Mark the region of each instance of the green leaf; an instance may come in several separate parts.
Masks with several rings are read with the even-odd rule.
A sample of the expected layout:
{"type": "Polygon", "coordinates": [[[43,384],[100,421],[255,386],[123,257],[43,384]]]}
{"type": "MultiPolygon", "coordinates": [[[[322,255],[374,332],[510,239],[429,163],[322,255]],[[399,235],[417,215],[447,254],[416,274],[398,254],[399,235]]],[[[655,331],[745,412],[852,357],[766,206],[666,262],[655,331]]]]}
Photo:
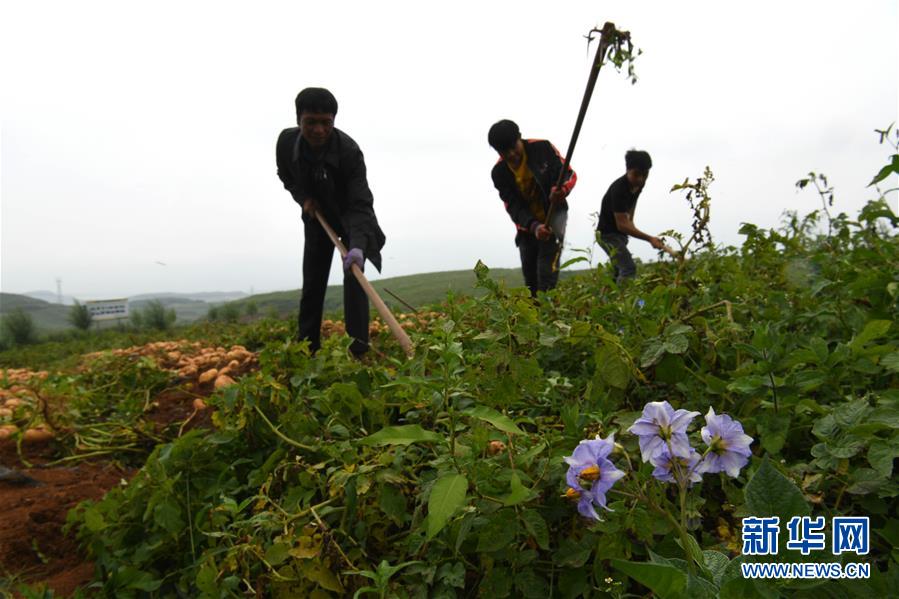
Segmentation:
{"type": "Polygon", "coordinates": [[[463,476],[455,473],[445,475],[436,481],[431,490],[428,502],[427,531],[427,540],[431,539],[443,529],[449,519],[464,502],[469,481],[463,476]]]}
{"type": "Polygon", "coordinates": [[[478,590],[481,597],[497,598],[508,597],[511,592],[513,584],[513,579],[512,574],[507,567],[495,566],[486,572],[482,580],[478,590]]]}
{"type": "Polygon", "coordinates": [[[679,596],[687,587],[687,575],[672,565],[647,562],[643,563],[612,559],[611,565],[631,578],[650,589],[659,597],[663,598],[679,596]]]}
{"type": "Polygon", "coordinates": [[[559,270],[562,270],[566,268],[571,265],[583,262],[590,262],[585,256],[581,256],[570,259],[565,262],[560,266],[559,265],[559,270]]]}
{"type": "Polygon", "coordinates": [[[776,454],[780,452],[784,445],[788,435],[790,423],[790,414],[782,413],[767,412],[759,415],[757,422],[759,430],[759,439],[763,448],[771,454],[776,454]]]}
{"type": "Polygon", "coordinates": [[[310,580],[315,582],[325,589],[335,592],[340,593],[344,591],[342,584],[335,574],[329,568],[322,564],[312,560],[303,560],[299,563],[299,567],[303,575],[310,580]]]}
{"type": "Polygon", "coordinates": [[[265,552],[265,561],[274,566],[281,564],[290,556],[290,551],[291,547],[287,543],[277,542],[271,545],[265,552]]]}
{"type": "Polygon", "coordinates": [[[513,506],[524,502],[532,498],[535,494],[528,488],[523,486],[517,473],[513,473],[510,482],[510,492],[508,495],[499,498],[505,506],[513,506]]]}
{"type": "Polygon", "coordinates": [[[743,491],[747,510],[747,515],[757,517],[766,517],[779,516],[782,527],[794,516],[808,516],[811,512],[800,489],[773,466],[766,457],[743,491]]]}
{"type": "Polygon", "coordinates": [[[491,552],[505,549],[515,541],[518,531],[518,525],[516,513],[511,509],[501,509],[488,516],[489,522],[479,530],[477,552],[491,552]]]}
{"type": "Polygon", "coordinates": [[[154,511],[154,523],[172,534],[177,534],[182,531],[184,527],[184,523],[181,517],[181,509],[172,499],[166,499],[155,506],[154,511]]]}
{"type": "Polygon", "coordinates": [[[521,518],[528,533],[532,536],[539,547],[544,550],[549,550],[549,532],[548,527],[543,517],[535,510],[524,510],[521,514],[521,518]]]}
{"type": "Polygon", "coordinates": [[[892,325],[892,321],[888,320],[872,320],[867,323],[864,328],[852,341],[849,345],[850,349],[854,352],[858,352],[866,344],[882,337],[886,335],[892,325]]]}
{"type": "Polygon", "coordinates": [[[759,375],[750,375],[735,379],[726,387],[730,391],[745,394],[752,394],[764,386],[768,379],[759,375]]]}
{"type": "Polygon", "coordinates": [[[406,425],[385,427],[385,428],[360,440],[359,443],[365,445],[381,446],[388,445],[408,445],[412,443],[425,442],[438,442],[443,440],[443,437],[433,432],[422,429],[420,425],[406,425]]]}
{"type": "Polygon", "coordinates": [[[705,566],[709,571],[712,574],[713,580],[716,586],[720,585],[722,577],[730,561],[726,555],[717,551],[707,550],[703,552],[705,566]]]}
{"type": "Polygon", "coordinates": [[[553,553],[552,559],[555,564],[564,569],[577,568],[585,564],[590,557],[595,543],[586,538],[579,542],[569,537],[562,537],[559,546],[558,550],[553,553]]]}
{"type": "Polygon", "coordinates": [[[860,468],[853,471],[852,476],[853,484],[847,488],[847,493],[858,495],[863,495],[875,492],[885,485],[887,480],[881,473],[875,470],[867,468],[860,468]]]}
{"type": "Polygon", "coordinates": [[[897,160],[898,155],[894,155],[891,163],[884,166],[872,180],[868,185],[868,187],[872,186],[882,181],[892,174],[895,173],[899,173],[899,160],[897,160]]]}
{"type": "Polygon", "coordinates": [[[438,569],[437,574],[438,579],[453,587],[460,588],[464,588],[465,584],[465,568],[462,562],[446,562],[438,569]]]}
{"type": "Polygon", "coordinates": [[[85,525],[90,532],[100,532],[106,525],[103,516],[97,508],[92,506],[88,508],[84,511],[84,519],[85,525]]]}
{"type": "Polygon", "coordinates": [[[890,442],[877,440],[872,442],[868,448],[867,457],[871,466],[884,477],[888,478],[892,475],[894,458],[899,457],[899,446],[894,439],[890,442]]]}
{"type": "Polygon", "coordinates": [[[863,439],[851,434],[844,434],[839,436],[835,439],[826,443],[827,454],[839,459],[847,459],[856,455],[865,447],[866,443],[863,439]]]}
{"type": "Polygon", "coordinates": [[[477,406],[463,412],[470,416],[487,422],[491,424],[499,430],[508,434],[525,434],[508,416],[485,406],[477,406]]]}
{"type": "Polygon", "coordinates": [[[893,352],[882,357],[879,364],[889,371],[895,373],[899,373],[899,351],[893,352]]]}
{"type": "Polygon", "coordinates": [[[382,511],[398,525],[402,525],[406,520],[408,516],[406,499],[400,490],[394,486],[385,484],[380,486],[379,506],[382,511]]]}
{"type": "Polygon", "coordinates": [[[609,345],[602,345],[596,350],[594,358],[596,367],[595,373],[595,377],[604,384],[619,389],[626,389],[630,379],[630,375],[627,363],[621,357],[616,347],[609,345]]]}

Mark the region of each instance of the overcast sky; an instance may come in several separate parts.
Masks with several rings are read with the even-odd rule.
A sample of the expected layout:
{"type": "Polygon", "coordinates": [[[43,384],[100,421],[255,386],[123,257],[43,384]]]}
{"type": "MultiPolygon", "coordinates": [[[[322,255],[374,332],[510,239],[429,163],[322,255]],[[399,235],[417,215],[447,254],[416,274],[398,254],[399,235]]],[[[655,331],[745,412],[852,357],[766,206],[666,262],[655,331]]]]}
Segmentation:
{"type": "MultiPolygon", "coordinates": [[[[497,156],[485,141],[490,124],[504,117],[517,121],[525,137],[548,138],[565,153],[595,48],[587,49],[583,34],[611,19],[644,51],[636,63],[636,86],[610,68],[602,70],[572,163],[579,180],[571,196],[567,246],[581,249],[593,243],[593,216],[608,185],[624,172],[623,154],[631,147],[649,150],[655,164],[636,211],[636,226],[653,235],[671,228],[687,233],[691,218],[682,194],[669,194],[671,185],[713,168],[712,232],[715,242],[738,245],[740,222],[776,227],[787,208],[807,212],[821,205],[814,191],[797,192],[793,183],[811,170],[826,173],[836,188],[836,210],[854,214],[874,193],[865,187],[891,152],[872,131],[897,120],[898,21],[896,0],[847,2],[529,2],[58,2],[9,0],[0,4],[0,289],[11,294],[49,288],[61,277],[63,292],[85,300],[165,291],[278,290],[301,286],[302,227],[299,210],[276,176],[274,149],[279,130],[295,125],[294,97],[303,86],[327,86],[339,100],[336,125],[356,140],[365,154],[376,212],[387,239],[382,277],[473,267],[478,258],[494,268],[519,266],[513,227],[488,176],[497,156]]],[[[631,240],[632,251],[645,260],[655,256],[648,243],[631,240]]],[[[335,259],[330,282],[342,282],[335,259]]]]}

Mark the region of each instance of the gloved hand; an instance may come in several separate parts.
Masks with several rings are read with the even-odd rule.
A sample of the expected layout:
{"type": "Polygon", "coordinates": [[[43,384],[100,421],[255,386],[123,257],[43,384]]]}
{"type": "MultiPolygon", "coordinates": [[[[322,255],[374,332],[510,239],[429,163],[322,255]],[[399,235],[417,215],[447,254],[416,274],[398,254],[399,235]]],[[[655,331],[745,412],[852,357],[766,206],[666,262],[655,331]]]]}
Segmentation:
{"type": "Polygon", "coordinates": [[[346,255],[343,260],[343,267],[345,271],[350,271],[352,264],[356,264],[361,270],[364,270],[364,255],[362,250],[358,248],[352,248],[346,255]]]}
{"type": "Polygon", "coordinates": [[[559,204],[564,201],[566,197],[566,193],[560,188],[556,186],[552,186],[549,198],[551,202],[559,204]]]}
{"type": "Polygon", "coordinates": [[[531,224],[531,231],[539,241],[545,241],[551,238],[552,234],[551,228],[537,221],[531,224]]]}

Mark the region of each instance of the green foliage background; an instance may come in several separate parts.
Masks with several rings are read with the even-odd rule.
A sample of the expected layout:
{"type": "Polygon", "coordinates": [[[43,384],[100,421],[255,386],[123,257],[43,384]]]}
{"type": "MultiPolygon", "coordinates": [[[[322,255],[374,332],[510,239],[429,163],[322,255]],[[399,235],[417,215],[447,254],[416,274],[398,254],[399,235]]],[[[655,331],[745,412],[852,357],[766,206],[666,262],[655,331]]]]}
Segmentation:
{"type": "MultiPolygon", "coordinates": [[[[896,544],[899,540],[893,460],[899,455],[899,331],[894,323],[899,303],[897,220],[883,201],[870,202],[855,219],[835,217],[830,236],[815,233],[818,215],[792,216],[777,231],[744,225],[744,247],[706,249],[682,263],[661,263],[620,293],[604,269],[570,278],[535,304],[524,290],[504,287],[476,269],[486,296],[448,299],[442,324],[415,336],[417,356],[406,362],[395,347],[378,364],[349,360],[345,340],[331,338],[315,358],[287,336],[287,325],[264,324],[260,371],[214,397],[216,431],[194,431],[155,449],[141,472],[128,484],[73,513],[72,521],[97,563],[106,593],[225,597],[255,592],[270,596],[337,596],[369,593],[403,597],[624,595],[650,587],[660,596],[869,596],[897,584],[896,544]],[[685,554],[667,520],[613,489],[604,522],[586,524],[564,496],[564,458],[581,439],[616,432],[624,451],[635,454],[637,439],[624,433],[646,402],[665,399],[677,407],[731,413],[755,439],[753,460],[738,480],[707,476],[690,502],[691,528],[705,566],[696,574],[686,568],[685,554]],[[765,508],[786,515],[870,515],[872,522],[871,580],[759,583],[739,576],[739,519],[765,508]],[[501,441],[506,449],[494,454],[490,441],[501,441]]],[[[634,482],[651,484],[648,466],[628,470],[634,482]]]]}

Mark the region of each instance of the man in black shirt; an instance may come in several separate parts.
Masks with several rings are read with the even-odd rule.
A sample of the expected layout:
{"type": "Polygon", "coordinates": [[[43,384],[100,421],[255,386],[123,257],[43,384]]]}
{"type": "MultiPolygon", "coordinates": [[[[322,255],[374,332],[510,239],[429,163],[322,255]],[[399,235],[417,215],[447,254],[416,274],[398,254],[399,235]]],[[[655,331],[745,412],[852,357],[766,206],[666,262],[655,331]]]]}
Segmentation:
{"type": "Polygon", "coordinates": [[[636,266],[627,247],[629,235],[649,242],[655,249],[663,249],[662,241],[639,230],[634,224],[634,215],[637,201],[647,179],[652,164],[650,155],[646,151],[629,150],[625,156],[626,174],[612,183],[603,197],[597,230],[600,234],[600,244],[610,257],[614,265],[617,283],[621,284],[625,279],[634,277],[636,273],[636,266]]]}
{"type": "Polygon", "coordinates": [[[358,357],[368,349],[369,303],[364,291],[350,270],[353,263],[363,269],[366,258],[380,271],[381,265],[380,251],[385,242],[385,237],[379,226],[373,208],[373,197],[368,185],[363,154],[354,140],[333,125],[338,103],[331,92],[323,88],[306,88],[298,94],[295,101],[298,127],[282,130],[276,148],[277,173],[286,188],[302,209],[305,237],[303,260],[303,288],[300,302],[298,339],[309,340],[312,352],[319,350],[324,301],[334,247],[315,215],[319,211],[349,249],[343,262],[344,274],[343,288],[346,331],[353,341],[350,347],[352,353],[358,357]]]}
{"type": "Polygon", "coordinates": [[[551,142],[541,139],[523,139],[515,122],[505,119],[493,124],[488,133],[488,142],[500,156],[491,171],[491,178],[517,231],[515,243],[519,250],[524,280],[532,295],[555,288],[558,280],[558,263],[567,223],[568,204],[566,199],[577,182],[577,175],[569,166],[559,186],[555,186],[563,167],[564,160],[551,142]],[[554,209],[550,226],[544,223],[552,205],[554,209]]]}

